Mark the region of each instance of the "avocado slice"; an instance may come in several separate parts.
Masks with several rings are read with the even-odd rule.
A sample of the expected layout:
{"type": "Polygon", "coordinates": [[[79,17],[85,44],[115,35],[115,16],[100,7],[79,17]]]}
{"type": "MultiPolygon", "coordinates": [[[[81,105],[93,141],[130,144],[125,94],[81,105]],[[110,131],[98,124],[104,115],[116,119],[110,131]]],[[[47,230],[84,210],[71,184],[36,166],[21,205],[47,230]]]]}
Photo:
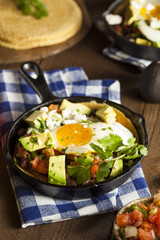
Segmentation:
{"type": "Polygon", "coordinates": [[[146,38],[151,41],[154,42],[160,43],[160,30],[158,29],[154,29],[149,26],[146,22],[146,21],[142,19],[137,22],[137,27],[146,38]]]}
{"type": "Polygon", "coordinates": [[[123,170],[123,160],[122,159],[119,159],[115,160],[113,167],[110,174],[110,177],[114,177],[121,173],[123,170]]]}
{"type": "Polygon", "coordinates": [[[102,120],[107,123],[110,124],[116,121],[116,114],[112,107],[106,104],[106,105],[96,111],[95,115],[96,113],[96,117],[97,116],[102,120]]]}
{"type": "Polygon", "coordinates": [[[140,38],[136,38],[136,43],[139,44],[150,46],[151,46],[151,42],[145,39],[140,38]]]}
{"type": "Polygon", "coordinates": [[[53,156],[49,158],[49,162],[48,177],[48,182],[52,184],[62,185],[66,185],[66,179],[65,162],[65,155],[61,155],[57,156],[53,156]]]}
{"type": "Polygon", "coordinates": [[[25,149],[31,152],[34,151],[45,148],[46,147],[52,145],[54,145],[54,141],[52,136],[50,132],[44,132],[42,133],[33,135],[26,137],[21,137],[19,140],[25,149]]]}
{"type": "Polygon", "coordinates": [[[91,109],[83,104],[79,103],[72,103],[65,99],[64,99],[61,104],[60,109],[60,111],[68,108],[74,110],[78,110],[76,111],[80,114],[88,114],[88,116],[91,112],[91,109]]]}
{"type": "Polygon", "coordinates": [[[35,111],[24,120],[31,126],[36,126],[34,127],[39,128],[40,126],[41,125],[39,120],[41,120],[45,121],[48,117],[46,113],[42,111],[37,111],[39,110],[35,111]]]}

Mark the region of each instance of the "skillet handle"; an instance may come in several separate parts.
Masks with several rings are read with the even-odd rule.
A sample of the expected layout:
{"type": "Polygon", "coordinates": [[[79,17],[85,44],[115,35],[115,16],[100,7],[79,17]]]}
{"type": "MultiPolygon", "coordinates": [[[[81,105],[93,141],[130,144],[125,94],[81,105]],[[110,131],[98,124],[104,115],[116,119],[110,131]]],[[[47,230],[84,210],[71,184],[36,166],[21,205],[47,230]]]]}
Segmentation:
{"type": "Polygon", "coordinates": [[[20,67],[19,71],[23,77],[32,88],[38,95],[43,103],[44,102],[45,102],[56,99],[57,97],[54,96],[49,88],[49,87],[45,79],[42,71],[38,65],[34,62],[24,62],[20,67]],[[35,73],[36,77],[37,78],[33,78],[29,73],[29,71],[31,71],[35,73]]]}

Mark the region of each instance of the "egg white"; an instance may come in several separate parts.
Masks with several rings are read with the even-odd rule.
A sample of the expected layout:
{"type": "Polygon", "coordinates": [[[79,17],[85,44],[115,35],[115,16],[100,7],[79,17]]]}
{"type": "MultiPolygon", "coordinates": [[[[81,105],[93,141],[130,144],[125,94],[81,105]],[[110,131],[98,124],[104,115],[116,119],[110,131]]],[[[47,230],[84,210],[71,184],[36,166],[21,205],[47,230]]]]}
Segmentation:
{"type": "MultiPolygon", "coordinates": [[[[88,127],[92,130],[92,136],[90,141],[82,146],[76,146],[73,144],[69,146],[65,147],[66,148],[65,153],[66,154],[80,155],[82,153],[93,152],[95,151],[91,148],[90,143],[93,143],[98,145],[102,147],[98,141],[98,140],[103,138],[104,137],[109,135],[110,134],[114,134],[119,135],[122,139],[124,144],[128,144],[127,142],[129,138],[133,138],[133,134],[126,128],[122,125],[120,123],[116,122],[112,124],[107,124],[104,122],[96,122],[88,125],[84,123],[80,123],[85,127],[83,128],[88,127]]],[[[52,134],[55,142],[54,147],[57,150],[61,151],[65,148],[58,142],[57,137],[57,132],[60,127],[58,127],[52,131],[52,134]]]]}
{"type": "Polygon", "coordinates": [[[152,10],[156,9],[157,6],[160,6],[160,1],[158,0],[130,0],[130,7],[132,14],[132,16],[130,20],[129,19],[130,24],[134,21],[140,20],[142,19],[147,21],[152,28],[160,28],[160,24],[159,13],[156,14],[158,15],[153,17],[150,12],[152,10]]]}

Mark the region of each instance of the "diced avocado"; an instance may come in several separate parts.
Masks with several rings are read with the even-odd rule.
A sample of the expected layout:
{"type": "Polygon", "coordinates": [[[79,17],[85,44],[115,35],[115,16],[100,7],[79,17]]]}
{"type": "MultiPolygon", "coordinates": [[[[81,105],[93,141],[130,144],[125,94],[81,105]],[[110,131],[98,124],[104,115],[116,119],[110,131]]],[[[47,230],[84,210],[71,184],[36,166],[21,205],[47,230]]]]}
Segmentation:
{"type": "Polygon", "coordinates": [[[91,109],[83,104],[79,103],[72,103],[65,99],[64,99],[61,104],[60,109],[61,110],[63,110],[67,108],[74,110],[78,110],[76,111],[80,114],[89,114],[91,113],[91,109]]]}
{"type": "Polygon", "coordinates": [[[54,145],[54,141],[52,136],[50,132],[44,132],[42,133],[33,135],[25,137],[21,137],[19,140],[25,149],[31,152],[34,151],[45,148],[46,147],[52,145],[54,145]]]}
{"type": "Polygon", "coordinates": [[[116,114],[112,107],[106,104],[106,105],[96,111],[96,116],[97,116],[102,120],[107,123],[110,124],[116,121],[116,114]]]}
{"type": "Polygon", "coordinates": [[[57,156],[53,156],[49,158],[49,162],[48,177],[48,182],[54,184],[62,185],[66,185],[66,178],[65,161],[65,155],[61,155],[57,156]]]}
{"type": "Polygon", "coordinates": [[[110,177],[114,177],[121,173],[123,170],[123,160],[122,159],[119,159],[115,160],[113,167],[110,174],[110,177]]]}
{"type": "Polygon", "coordinates": [[[145,39],[140,38],[136,38],[136,43],[139,44],[150,46],[151,46],[151,42],[145,39]]]}
{"type": "Polygon", "coordinates": [[[35,111],[24,120],[31,126],[36,126],[34,127],[39,128],[40,126],[41,125],[39,120],[41,120],[45,121],[48,117],[46,113],[42,111],[35,111]]]}

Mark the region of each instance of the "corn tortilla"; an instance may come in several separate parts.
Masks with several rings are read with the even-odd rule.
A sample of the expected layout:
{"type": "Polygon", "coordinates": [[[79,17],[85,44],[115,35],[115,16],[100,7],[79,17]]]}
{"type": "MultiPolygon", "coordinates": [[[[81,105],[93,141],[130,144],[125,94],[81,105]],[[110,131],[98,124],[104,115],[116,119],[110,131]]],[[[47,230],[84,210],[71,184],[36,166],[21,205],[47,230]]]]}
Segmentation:
{"type": "MultiPolygon", "coordinates": [[[[116,108],[112,107],[116,114],[116,121],[118,121],[120,123],[125,127],[130,130],[136,139],[137,143],[139,143],[139,137],[137,133],[136,129],[133,124],[130,120],[130,119],[125,116],[124,113],[123,113],[116,108]]],[[[96,101],[93,101],[89,102],[83,102],[83,104],[91,108],[92,109],[98,109],[104,106],[105,105],[107,104],[103,103],[97,103],[96,101]]]]}
{"type": "Polygon", "coordinates": [[[61,43],[65,41],[73,36],[80,30],[82,23],[82,13],[80,8],[77,3],[73,0],[43,0],[43,2],[47,7],[49,15],[38,20],[31,15],[25,16],[22,13],[17,7],[15,0],[0,0],[0,45],[11,48],[18,49],[28,49],[41,46],[47,46],[56,44],[61,43]]]}

